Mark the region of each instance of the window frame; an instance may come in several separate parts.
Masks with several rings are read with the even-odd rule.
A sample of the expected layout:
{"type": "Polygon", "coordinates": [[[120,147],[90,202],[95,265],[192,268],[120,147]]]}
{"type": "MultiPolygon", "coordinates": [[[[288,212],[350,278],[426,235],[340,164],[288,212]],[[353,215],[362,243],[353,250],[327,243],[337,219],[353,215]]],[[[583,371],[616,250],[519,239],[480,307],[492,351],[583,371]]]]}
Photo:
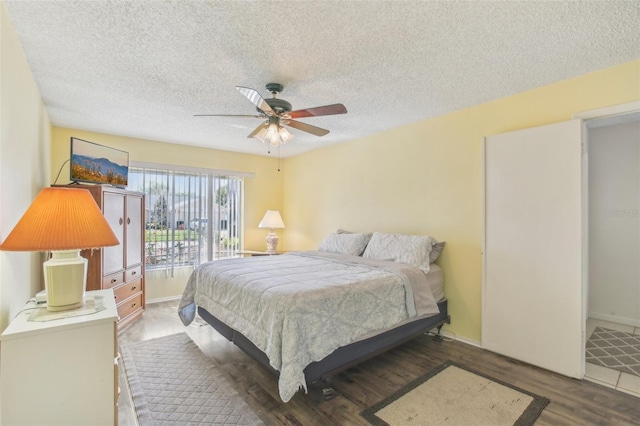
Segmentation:
{"type": "MultiPolygon", "coordinates": [[[[129,162],[130,176],[136,173],[141,175],[142,192],[149,198],[147,179],[154,174],[161,177],[162,184],[166,183],[167,193],[161,195],[166,201],[167,207],[171,205],[171,213],[167,212],[164,255],[165,260],[161,266],[155,266],[149,269],[151,262],[147,262],[145,267],[147,271],[165,271],[173,277],[176,268],[193,267],[208,261],[237,256],[236,252],[244,250],[244,204],[245,178],[254,178],[254,173],[216,169],[138,162],[129,162]],[[191,221],[196,220],[202,224],[203,217],[207,222],[206,235],[197,232],[197,252],[192,253],[191,221]],[[233,181],[234,191],[228,190],[233,194],[224,206],[218,205],[216,201],[217,191],[224,187],[229,188],[233,181]],[[176,230],[184,231],[188,234],[187,261],[180,260],[176,261],[177,256],[183,257],[184,244],[177,247],[184,240],[184,232],[180,240],[176,242],[176,230]],[[187,193],[178,191],[185,190],[184,186],[176,185],[176,179],[182,175],[187,179],[187,193]],[[187,210],[180,213],[185,220],[177,220],[182,216],[176,216],[176,206],[186,202],[187,210]],[[198,212],[191,211],[191,204],[198,202],[198,212]],[[221,208],[225,206],[228,210],[223,221],[221,208]],[[225,236],[222,237],[222,222],[226,222],[225,236]],[[199,188],[194,192],[190,185],[195,182],[199,188]],[[181,202],[175,198],[186,195],[188,196],[181,202]],[[236,221],[231,220],[233,215],[239,215],[236,221]],[[206,188],[201,186],[204,178],[206,188]],[[216,212],[219,223],[215,223],[216,212]],[[221,182],[226,180],[226,184],[223,187],[221,182]],[[202,205],[203,197],[206,206],[202,205]],[[230,245],[228,241],[236,241],[230,245]],[[206,258],[202,259],[203,251],[206,258]],[[176,249],[181,252],[176,255],[176,249]],[[224,244],[222,238],[226,240],[224,244]]],[[[158,253],[156,245],[158,240],[153,244],[154,252],[149,251],[150,244],[147,240],[147,224],[151,222],[151,214],[147,218],[147,211],[152,212],[155,207],[150,204],[145,205],[145,256],[156,258],[158,253]]],[[[140,190],[138,187],[129,189],[140,190]]]]}

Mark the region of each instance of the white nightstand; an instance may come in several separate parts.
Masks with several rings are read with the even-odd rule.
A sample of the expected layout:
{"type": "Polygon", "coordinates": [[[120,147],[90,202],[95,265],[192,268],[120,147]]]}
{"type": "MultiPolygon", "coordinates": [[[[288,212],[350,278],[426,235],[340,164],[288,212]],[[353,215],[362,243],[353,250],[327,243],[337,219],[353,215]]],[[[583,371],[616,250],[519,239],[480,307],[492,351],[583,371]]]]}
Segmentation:
{"type": "Polygon", "coordinates": [[[245,256],[266,256],[279,255],[285,253],[283,252],[269,253],[261,251],[244,250],[242,251],[237,251],[236,254],[237,254],[244,257],[245,256]]]}
{"type": "MultiPolygon", "coordinates": [[[[0,406],[1,425],[117,425],[118,374],[117,369],[117,313],[113,289],[86,292],[86,298],[101,297],[106,309],[90,314],[42,322],[27,321],[33,310],[25,310],[18,315],[1,335],[0,406]]],[[[29,303],[25,308],[33,306],[29,303]]]]}

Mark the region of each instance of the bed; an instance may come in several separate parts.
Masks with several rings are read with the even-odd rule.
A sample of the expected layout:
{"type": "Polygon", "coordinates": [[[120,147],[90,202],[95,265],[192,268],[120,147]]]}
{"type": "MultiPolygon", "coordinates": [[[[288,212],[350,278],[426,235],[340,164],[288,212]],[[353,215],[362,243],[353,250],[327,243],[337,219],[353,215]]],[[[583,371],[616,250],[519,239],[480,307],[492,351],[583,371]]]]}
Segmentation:
{"type": "Polygon", "coordinates": [[[189,279],[179,306],[179,313],[183,323],[189,324],[197,313],[220,333],[278,376],[279,394],[285,403],[301,388],[307,389],[307,384],[326,380],[341,371],[432,329],[449,322],[447,302],[442,293],[442,270],[428,258],[436,241],[429,237],[403,236],[375,233],[336,237],[334,233],[323,241],[318,251],[295,252],[274,256],[228,259],[205,263],[196,268],[189,279]]]}

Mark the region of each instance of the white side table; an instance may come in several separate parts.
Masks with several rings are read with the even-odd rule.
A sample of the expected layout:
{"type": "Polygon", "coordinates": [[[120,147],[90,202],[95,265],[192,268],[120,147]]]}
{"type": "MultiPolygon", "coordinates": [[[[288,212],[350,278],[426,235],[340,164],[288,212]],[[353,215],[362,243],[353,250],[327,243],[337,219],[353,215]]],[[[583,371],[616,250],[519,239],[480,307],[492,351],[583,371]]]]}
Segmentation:
{"type": "Polygon", "coordinates": [[[117,425],[118,374],[117,369],[117,313],[113,289],[86,292],[85,300],[101,297],[106,309],[90,314],[41,322],[27,321],[33,311],[31,303],[14,319],[0,337],[1,344],[0,369],[0,423],[6,425],[117,425]]]}
{"type": "Polygon", "coordinates": [[[285,253],[283,252],[269,253],[262,251],[242,250],[244,251],[238,251],[235,253],[243,257],[248,256],[266,256],[279,255],[285,253]]]}

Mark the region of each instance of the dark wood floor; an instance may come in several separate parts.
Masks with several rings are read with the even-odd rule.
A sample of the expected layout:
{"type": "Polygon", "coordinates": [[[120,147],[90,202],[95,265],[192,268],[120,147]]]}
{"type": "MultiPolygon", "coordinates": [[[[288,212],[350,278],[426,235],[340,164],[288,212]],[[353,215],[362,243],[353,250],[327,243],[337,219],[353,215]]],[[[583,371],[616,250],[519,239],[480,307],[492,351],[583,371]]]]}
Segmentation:
{"type": "MultiPolygon", "coordinates": [[[[143,318],[119,333],[119,344],[144,340],[185,331],[212,360],[221,367],[256,413],[269,425],[366,425],[359,412],[389,395],[407,383],[424,374],[446,361],[453,361],[478,372],[545,397],[552,400],[537,420],[536,425],[640,425],[640,399],[591,382],[572,379],[538,368],[459,342],[436,342],[427,336],[423,336],[334,377],[332,385],[338,393],[337,397],[328,401],[320,401],[300,391],[290,402],[285,404],[278,398],[277,379],[203,322],[184,327],[177,316],[178,300],[147,305],[143,318]]],[[[122,391],[119,402],[120,425],[135,425],[136,421],[124,380],[124,368],[120,368],[120,374],[122,391]]]]}

